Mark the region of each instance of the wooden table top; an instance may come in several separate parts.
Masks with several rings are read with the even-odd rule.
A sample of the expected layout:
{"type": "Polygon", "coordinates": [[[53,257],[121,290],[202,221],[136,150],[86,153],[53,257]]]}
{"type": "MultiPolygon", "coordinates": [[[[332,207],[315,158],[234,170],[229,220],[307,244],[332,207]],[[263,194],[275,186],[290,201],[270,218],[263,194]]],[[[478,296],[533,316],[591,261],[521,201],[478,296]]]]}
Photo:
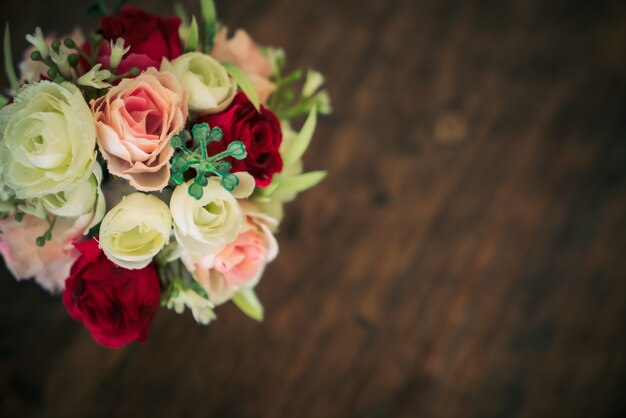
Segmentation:
{"type": "MultiPolygon", "coordinates": [[[[530,417],[626,417],[626,151],[626,10],[624,2],[518,1],[311,0],[217,1],[221,19],[232,28],[245,27],[260,43],[284,46],[292,68],[312,66],[327,75],[335,113],[323,119],[304,162],[307,168],[330,170],[327,180],[289,206],[279,238],[281,253],[268,269],[257,291],[266,308],[266,322],[255,324],[231,305],[217,308],[218,320],[206,328],[195,324],[191,316],[159,311],[147,342],[112,351],[96,345],[82,325],[69,318],[59,298],[51,298],[33,283],[15,281],[4,271],[0,283],[0,416],[5,417],[530,417]]],[[[94,19],[83,15],[83,0],[3,2],[2,20],[11,21],[15,49],[26,47],[22,37],[39,24],[47,31],[68,32],[76,25],[95,25],[94,19]]],[[[159,14],[171,14],[170,1],[142,1],[133,3],[159,14]]],[[[182,2],[197,12],[195,0],[182,2]]]]}

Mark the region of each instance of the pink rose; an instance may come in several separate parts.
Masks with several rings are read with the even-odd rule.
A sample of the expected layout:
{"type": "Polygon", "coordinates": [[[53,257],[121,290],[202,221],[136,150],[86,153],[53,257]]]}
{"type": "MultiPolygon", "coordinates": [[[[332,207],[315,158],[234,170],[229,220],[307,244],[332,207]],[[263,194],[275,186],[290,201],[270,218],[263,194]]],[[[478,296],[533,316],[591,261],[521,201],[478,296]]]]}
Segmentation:
{"type": "Polygon", "coordinates": [[[183,129],[188,114],[186,94],[175,76],[171,73],[160,73],[153,67],[135,78],[122,80],[118,85],[111,88],[107,94],[96,101],[92,101],[92,109],[96,123],[98,144],[112,174],[129,180],[132,186],[141,191],[157,191],[166,187],[170,174],[170,162],[174,149],[168,145],[172,136],[183,129]]]}
{"type": "Polygon", "coordinates": [[[259,96],[259,98],[264,104],[275,88],[274,83],[270,82],[269,78],[272,72],[272,66],[270,62],[261,52],[250,36],[244,30],[238,29],[231,39],[227,39],[228,29],[224,26],[215,35],[213,48],[211,52],[212,56],[219,61],[231,63],[241,68],[250,78],[259,96]]]}
{"type": "Polygon", "coordinates": [[[249,213],[246,217],[246,221],[242,230],[236,239],[217,253],[199,257],[184,254],[182,258],[183,262],[195,278],[207,292],[212,302],[216,304],[221,304],[228,300],[238,291],[242,289],[253,288],[259,281],[266,265],[277,256],[278,248],[275,238],[269,228],[276,223],[270,218],[262,215],[249,213]]]}
{"type": "Polygon", "coordinates": [[[5,219],[0,221],[0,251],[9,269],[18,280],[34,278],[37,283],[52,293],[61,293],[64,288],[65,280],[68,276],[72,265],[79,255],[73,244],[75,241],[79,240],[92,219],[92,215],[88,214],[77,218],[58,218],[53,231],[52,239],[42,247],[36,246],[36,238],[43,235],[48,230],[48,222],[30,215],[25,215],[21,223],[16,222],[13,217],[5,219]]]}

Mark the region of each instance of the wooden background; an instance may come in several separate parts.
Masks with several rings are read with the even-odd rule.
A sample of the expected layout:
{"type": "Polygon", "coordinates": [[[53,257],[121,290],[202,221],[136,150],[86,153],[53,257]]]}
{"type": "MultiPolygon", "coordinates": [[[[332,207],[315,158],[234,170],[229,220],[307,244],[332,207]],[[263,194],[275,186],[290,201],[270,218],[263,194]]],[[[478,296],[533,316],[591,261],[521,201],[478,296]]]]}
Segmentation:
{"type": "MultiPolygon", "coordinates": [[[[496,417],[626,417],[626,9],[623,2],[523,1],[218,0],[220,16],[230,27],[245,27],[261,43],[285,46],[292,67],[313,66],[326,74],[336,114],[323,120],[306,159],[307,168],[330,170],[328,180],[290,206],[280,235],[281,255],[270,267],[258,289],[266,307],[267,321],[258,325],[229,305],[218,309],[218,320],[207,328],[196,325],[188,313],[181,317],[164,309],[157,316],[148,342],[113,351],[96,346],[82,325],[68,318],[59,299],[49,297],[32,282],[17,283],[5,273],[0,282],[0,417],[496,417]]],[[[26,46],[22,37],[38,23],[47,31],[68,32],[76,24],[96,24],[83,14],[84,2],[76,0],[20,1],[2,3],[2,20],[11,20],[16,49],[26,46]]],[[[162,15],[171,12],[169,1],[134,2],[162,15]]],[[[192,10],[198,10],[194,0],[183,2],[192,10]]]]}

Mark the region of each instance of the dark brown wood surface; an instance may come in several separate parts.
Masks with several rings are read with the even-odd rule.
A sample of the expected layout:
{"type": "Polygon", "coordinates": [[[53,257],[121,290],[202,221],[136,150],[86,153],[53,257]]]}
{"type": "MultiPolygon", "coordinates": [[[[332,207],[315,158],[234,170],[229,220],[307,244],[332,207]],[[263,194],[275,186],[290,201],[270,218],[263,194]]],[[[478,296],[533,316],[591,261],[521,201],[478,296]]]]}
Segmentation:
{"type": "MultiPolygon", "coordinates": [[[[83,326],[68,317],[59,298],[51,298],[31,282],[18,283],[5,273],[0,282],[0,417],[435,417],[626,417],[626,9],[623,2],[507,1],[218,0],[220,16],[232,28],[243,26],[261,43],[285,46],[292,68],[312,66],[326,74],[336,114],[322,120],[305,162],[308,168],[330,170],[329,178],[289,207],[279,238],[281,252],[257,290],[266,307],[266,321],[258,325],[230,305],[217,309],[218,320],[206,328],[196,325],[189,314],[181,316],[163,309],[156,317],[148,342],[113,351],[96,346],[83,326]]],[[[2,2],[2,20],[11,20],[15,49],[24,48],[23,36],[39,23],[46,31],[67,32],[76,24],[95,25],[95,20],[84,16],[82,0],[2,2]]],[[[169,1],[135,1],[137,5],[165,15],[171,12],[169,1]]],[[[183,2],[194,12],[198,7],[192,0],[183,2]]]]}

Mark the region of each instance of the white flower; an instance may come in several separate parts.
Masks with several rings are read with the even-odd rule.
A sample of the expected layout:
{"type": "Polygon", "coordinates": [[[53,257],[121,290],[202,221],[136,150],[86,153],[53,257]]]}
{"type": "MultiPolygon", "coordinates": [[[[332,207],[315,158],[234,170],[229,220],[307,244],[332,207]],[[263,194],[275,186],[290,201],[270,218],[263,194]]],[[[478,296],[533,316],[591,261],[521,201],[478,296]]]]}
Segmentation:
{"type": "Polygon", "coordinates": [[[50,49],[50,57],[57,66],[61,74],[67,78],[72,76],[70,65],[68,61],[68,58],[70,54],[68,50],[64,48],[59,48],[59,52],[55,52],[54,50],[50,49]]]}
{"type": "Polygon", "coordinates": [[[117,68],[120,63],[123,56],[130,50],[130,46],[124,48],[124,38],[117,38],[114,44],[113,40],[110,40],[110,47],[111,49],[109,65],[110,68],[117,68]]]}
{"type": "Polygon", "coordinates": [[[46,40],[40,27],[37,27],[34,34],[30,34],[26,35],[26,40],[35,47],[35,49],[41,53],[42,57],[48,57],[50,54],[50,49],[46,40]]]}
{"type": "Polygon", "coordinates": [[[185,307],[190,309],[195,320],[199,323],[204,325],[208,325],[210,321],[216,318],[213,308],[215,307],[212,302],[200,296],[194,290],[189,289],[179,291],[168,300],[167,305],[167,309],[172,309],[179,314],[183,313],[185,307]]]}
{"type": "Polygon", "coordinates": [[[102,64],[97,64],[88,71],[88,72],[81,76],[77,81],[78,84],[91,87],[98,89],[103,89],[111,87],[111,84],[105,81],[111,76],[111,72],[108,70],[100,70],[102,64]]]}
{"type": "Polygon", "coordinates": [[[239,185],[231,194],[221,185],[218,177],[212,177],[204,188],[202,197],[198,200],[188,194],[188,190],[193,180],[179,186],[174,190],[170,202],[170,207],[174,224],[175,236],[180,245],[193,254],[206,254],[218,251],[236,238],[242,226],[243,214],[236,199],[249,196],[254,187],[254,179],[247,173],[241,172],[236,174],[240,181],[239,185]]]}
{"type": "Polygon", "coordinates": [[[169,71],[174,73],[183,87],[189,93],[188,107],[190,111],[205,113],[217,113],[223,110],[232,102],[237,90],[237,86],[220,63],[210,56],[197,52],[190,52],[180,56],[171,62],[163,61],[160,71],[169,71]]]}
{"type": "Polygon", "coordinates": [[[121,202],[109,211],[105,216],[100,227],[100,247],[109,259],[120,266],[129,269],[139,269],[148,265],[154,256],[168,243],[171,230],[171,217],[167,205],[154,196],[141,193],[134,193],[123,198],[121,202]]]}
{"type": "Polygon", "coordinates": [[[305,83],[302,89],[302,94],[304,98],[309,97],[313,95],[322,85],[325,81],[324,77],[321,73],[314,70],[308,70],[305,83]]]}
{"type": "Polygon", "coordinates": [[[99,164],[94,165],[94,174],[87,179],[78,183],[74,189],[44,196],[41,200],[46,211],[57,216],[73,217],[82,215],[92,210],[98,199],[104,199],[100,190],[100,184],[102,180],[102,170],[99,164]]]}
{"type": "Polygon", "coordinates": [[[14,102],[0,110],[0,158],[3,168],[2,172],[3,180],[15,193],[16,198],[21,199],[35,198],[73,189],[92,175],[95,162],[96,129],[92,114],[79,89],[70,83],[56,84],[45,80],[39,83],[26,86],[19,91],[14,102]]]}

